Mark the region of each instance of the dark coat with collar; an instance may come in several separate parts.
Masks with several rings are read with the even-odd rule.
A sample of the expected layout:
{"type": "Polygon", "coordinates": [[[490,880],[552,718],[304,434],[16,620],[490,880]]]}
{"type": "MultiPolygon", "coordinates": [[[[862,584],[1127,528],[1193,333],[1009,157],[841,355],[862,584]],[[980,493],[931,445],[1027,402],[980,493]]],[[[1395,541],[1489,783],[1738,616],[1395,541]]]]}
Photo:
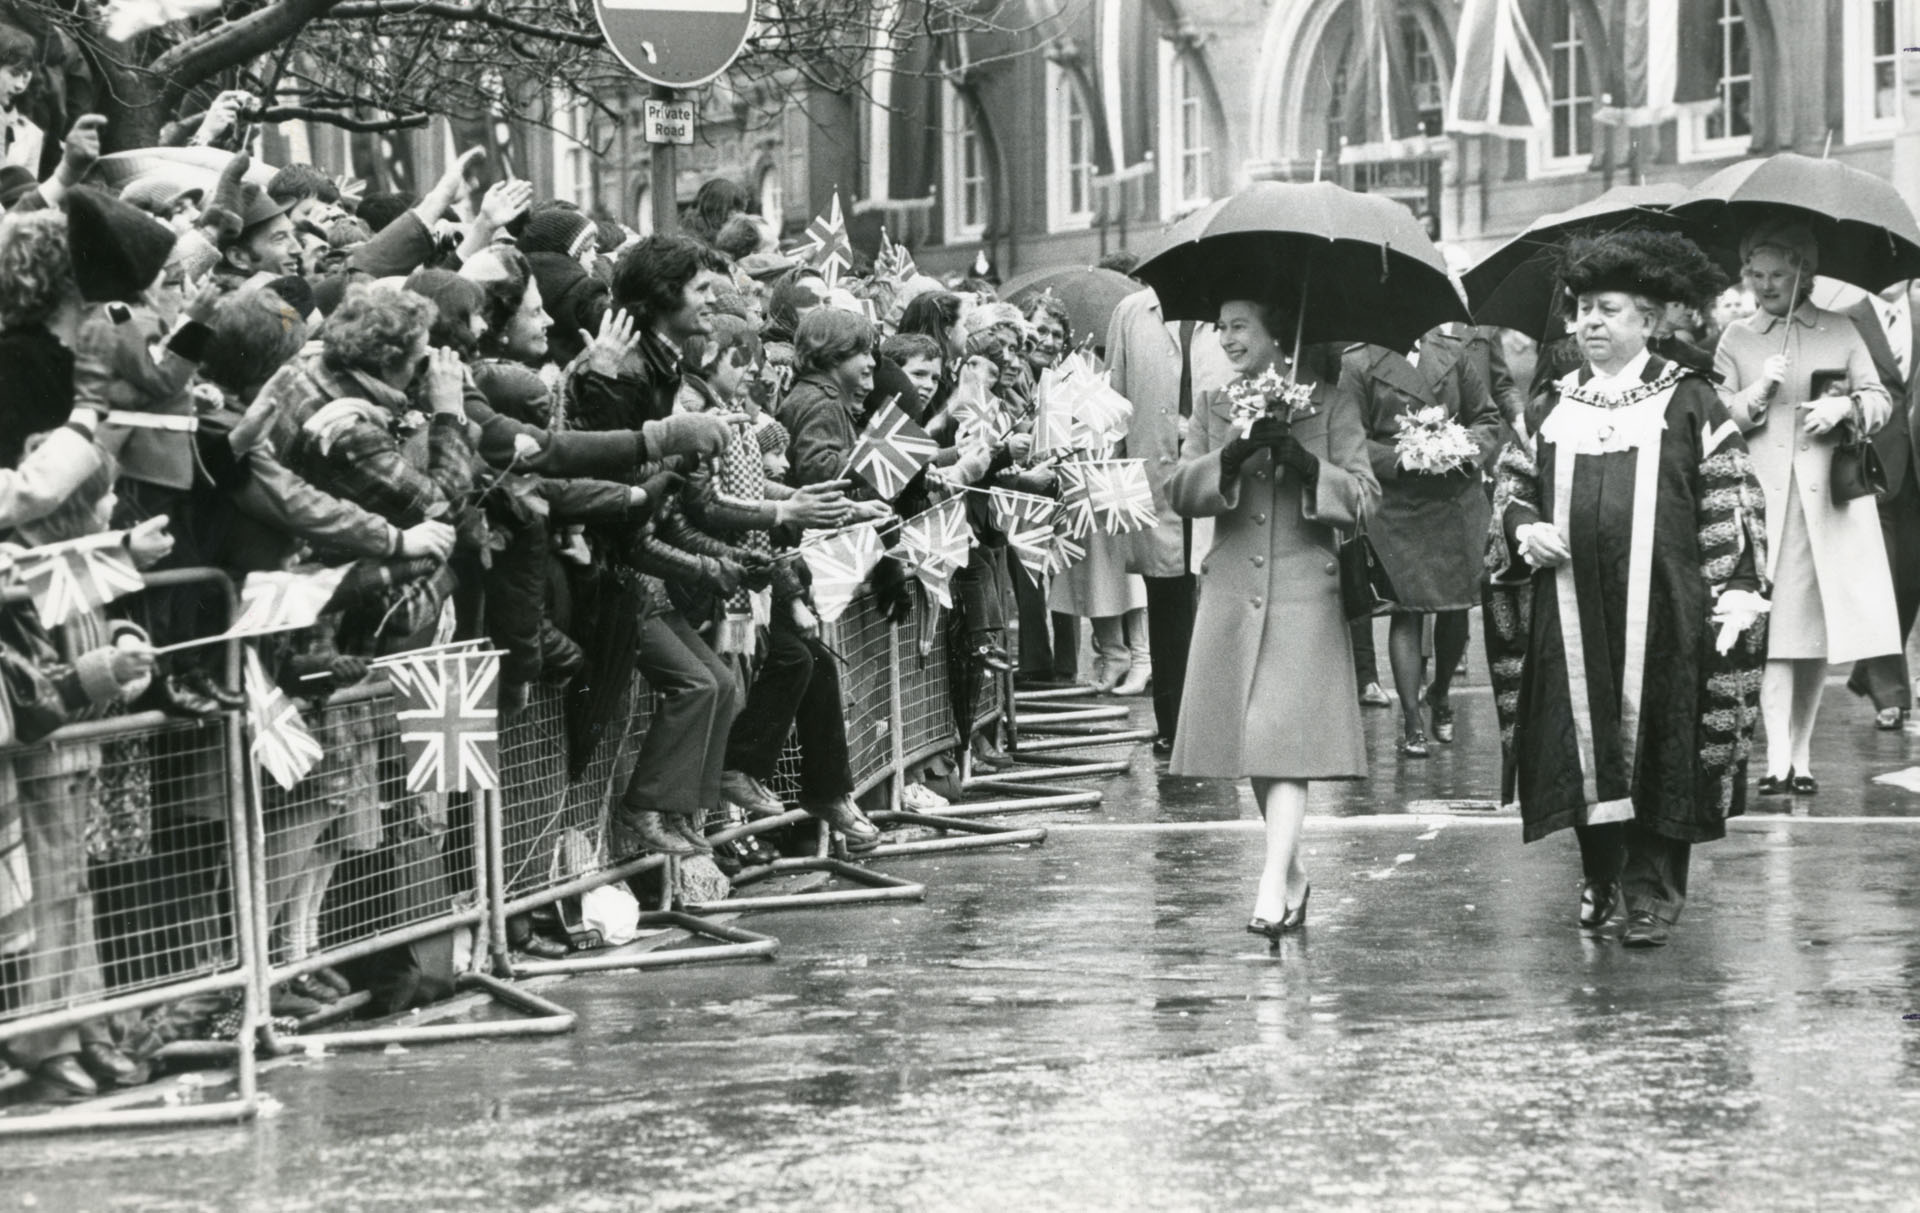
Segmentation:
{"type": "Polygon", "coordinates": [[[1903,377],[1872,298],[1862,298],[1843,313],[1852,320],[1866,345],[1880,379],[1891,399],[1892,407],[1888,422],[1874,435],[1874,445],[1887,476],[1887,500],[1898,497],[1903,486],[1920,474],[1920,427],[1915,424],[1914,412],[1920,404],[1920,377],[1911,376],[1913,359],[1920,358],[1920,312],[1910,307],[1909,324],[1912,329],[1909,375],[1903,377]]]}
{"type": "Polygon", "coordinates": [[[1447,325],[1424,336],[1418,367],[1397,352],[1369,344],[1350,347],[1343,358],[1342,387],[1359,402],[1372,470],[1381,487],[1381,505],[1367,523],[1367,534],[1393,584],[1396,601],[1407,611],[1431,612],[1466,609],[1481,603],[1481,556],[1490,514],[1479,471],[1499,446],[1502,417],[1469,352],[1470,331],[1447,325]],[[1481,452],[1480,459],[1463,471],[1442,475],[1407,472],[1400,467],[1394,441],[1406,416],[1436,405],[1472,434],[1481,452]]]}

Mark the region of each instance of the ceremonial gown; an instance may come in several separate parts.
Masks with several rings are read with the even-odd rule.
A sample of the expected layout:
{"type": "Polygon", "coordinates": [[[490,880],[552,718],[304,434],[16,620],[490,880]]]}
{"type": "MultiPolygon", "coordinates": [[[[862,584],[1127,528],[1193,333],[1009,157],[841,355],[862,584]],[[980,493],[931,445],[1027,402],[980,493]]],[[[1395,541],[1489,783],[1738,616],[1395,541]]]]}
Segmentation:
{"type": "Polygon", "coordinates": [[[1527,842],[1569,826],[1632,823],[1649,834],[1684,844],[1722,837],[1726,819],[1744,810],[1746,770],[1765,649],[1764,616],[1721,657],[1710,614],[1722,590],[1762,590],[1766,537],[1764,502],[1737,425],[1706,381],[1645,353],[1615,378],[1596,384],[1589,369],[1572,373],[1535,406],[1527,428],[1537,436],[1533,454],[1511,445],[1501,457],[1487,557],[1494,585],[1488,618],[1489,654],[1510,761],[1507,792],[1518,800],[1527,842]],[[1535,521],[1555,522],[1566,537],[1573,558],[1559,569],[1532,570],[1519,556],[1517,528],[1535,521]]]}

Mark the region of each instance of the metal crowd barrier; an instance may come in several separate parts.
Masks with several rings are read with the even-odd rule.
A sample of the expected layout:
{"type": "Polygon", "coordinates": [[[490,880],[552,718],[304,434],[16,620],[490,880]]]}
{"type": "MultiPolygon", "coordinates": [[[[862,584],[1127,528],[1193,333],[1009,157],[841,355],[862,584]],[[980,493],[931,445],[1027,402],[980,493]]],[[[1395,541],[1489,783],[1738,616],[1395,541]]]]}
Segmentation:
{"type": "MultiPolygon", "coordinates": [[[[0,747],[0,1041],[17,1060],[43,1060],[96,1040],[114,1044],[138,1059],[154,1059],[182,1019],[206,1020],[220,1006],[235,1018],[237,1039],[250,1040],[259,1020],[249,824],[241,761],[244,741],[238,712],[190,720],[143,711],[66,725],[33,745],[0,747]]],[[[135,1086],[74,1107],[0,1115],[0,1135],[89,1128],[170,1126],[247,1119],[258,1111],[256,1066],[251,1049],[237,1049],[233,1098],[149,1107],[163,1096],[135,1086]]],[[[215,570],[183,569],[149,574],[148,589],[211,586],[232,607],[231,584],[215,570]]],[[[227,686],[238,685],[238,648],[229,644],[224,654],[227,686]]],[[[25,592],[14,588],[4,600],[20,601],[25,592]]]]}

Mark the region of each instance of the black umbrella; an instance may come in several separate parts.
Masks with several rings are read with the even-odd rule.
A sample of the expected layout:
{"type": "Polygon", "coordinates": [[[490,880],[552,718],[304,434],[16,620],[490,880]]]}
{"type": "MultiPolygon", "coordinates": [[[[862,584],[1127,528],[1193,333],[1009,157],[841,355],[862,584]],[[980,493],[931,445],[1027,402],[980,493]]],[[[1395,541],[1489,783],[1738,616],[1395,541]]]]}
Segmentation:
{"type": "Polygon", "coordinates": [[[1819,244],[1819,273],[1875,292],[1897,281],[1920,277],[1920,225],[1899,192],[1884,179],[1832,160],[1783,153],[1736,163],[1704,180],[1673,208],[1673,214],[1698,224],[1697,240],[1724,265],[1736,265],[1741,237],[1760,223],[1785,219],[1807,224],[1819,244]]]}
{"type": "Polygon", "coordinates": [[[1056,267],[1023,274],[999,288],[999,296],[1025,312],[1034,300],[1048,292],[1066,307],[1076,343],[1090,336],[1096,344],[1104,344],[1112,316],[1120,301],[1142,289],[1139,283],[1118,272],[1096,267],[1056,267]]]}
{"type": "Polygon", "coordinates": [[[1245,298],[1277,305],[1295,326],[1295,343],[1366,342],[1404,351],[1422,334],[1445,322],[1469,320],[1467,310],[1448,277],[1446,264],[1419,221],[1403,206],[1383,196],[1356,193],[1327,182],[1304,184],[1259,182],[1170,226],[1157,251],[1137,268],[1135,276],[1157,290],[1165,319],[1214,321],[1221,302],[1245,298]]]}
{"type": "Polygon", "coordinates": [[[1580,206],[1542,216],[1518,235],[1467,271],[1461,278],[1475,324],[1511,328],[1543,340],[1553,335],[1554,297],[1559,287],[1555,264],[1560,246],[1569,239],[1631,228],[1685,231],[1685,222],[1670,215],[1667,210],[1689,196],[1687,189],[1677,184],[1619,186],[1580,206]]]}

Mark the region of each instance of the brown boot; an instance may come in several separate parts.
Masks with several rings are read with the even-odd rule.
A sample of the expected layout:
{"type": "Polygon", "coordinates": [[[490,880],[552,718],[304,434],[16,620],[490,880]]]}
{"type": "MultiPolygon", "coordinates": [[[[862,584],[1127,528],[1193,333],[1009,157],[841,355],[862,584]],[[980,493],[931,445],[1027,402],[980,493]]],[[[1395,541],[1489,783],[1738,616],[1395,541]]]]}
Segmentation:
{"type": "Polygon", "coordinates": [[[696,850],[688,840],[682,836],[674,823],[680,817],[650,810],[627,813],[629,827],[644,847],[654,853],[675,856],[687,856],[695,854],[696,850]]]}

